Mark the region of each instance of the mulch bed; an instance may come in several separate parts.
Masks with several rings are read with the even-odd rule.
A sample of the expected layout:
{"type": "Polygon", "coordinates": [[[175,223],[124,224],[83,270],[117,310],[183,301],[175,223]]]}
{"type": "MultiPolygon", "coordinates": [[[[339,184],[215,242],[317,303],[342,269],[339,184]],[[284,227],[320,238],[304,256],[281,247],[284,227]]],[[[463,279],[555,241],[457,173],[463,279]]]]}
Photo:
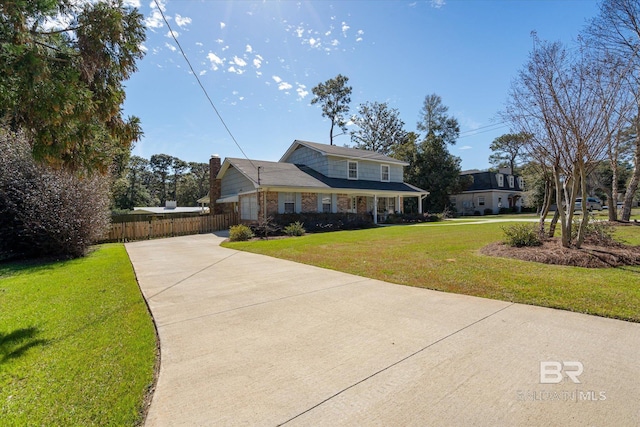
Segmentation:
{"type": "Polygon", "coordinates": [[[605,246],[587,242],[579,249],[562,247],[560,240],[555,238],[544,242],[542,246],[530,247],[512,247],[500,242],[490,244],[479,250],[482,254],[491,256],[504,257],[549,264],[594,268],[603,268],[640,265],[640,246],[630,246],[617,243],[612,243],[605,246]]]}

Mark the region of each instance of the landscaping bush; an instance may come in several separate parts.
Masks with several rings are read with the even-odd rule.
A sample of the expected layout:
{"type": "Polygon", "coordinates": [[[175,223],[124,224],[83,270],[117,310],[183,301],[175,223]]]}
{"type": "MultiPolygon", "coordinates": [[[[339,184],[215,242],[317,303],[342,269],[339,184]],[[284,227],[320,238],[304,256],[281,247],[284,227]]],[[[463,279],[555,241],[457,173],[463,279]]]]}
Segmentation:
{"type": "Polygon", "coordinates": [[[304,213],[294,214],[281,214],[275,215],[273,220],[275,224],[283,228],[292,223],[297,221],[305,225],[306,232],[322,232],[344,230],[372,228],[374,225],[370,215],[365,215],[349,213],[304,213]]]}
{"type": "Polygon", "coordinates": [[[0,161],[0,258],[67,257],[79,257],[85,255],[90,245],[104,234],[108,228],[110,218],[108,177],[99,175],[90,175],[52,168],[37,162],[32,157],[29,143],[23,135],[5,131],[0,129],[0,145],[4,149],[0,161]]]}
{"type": "MultiPolygon", "coordinates": [[[[614,229],[608,221],[604,221],[596,220],[593,214],[589,214],[589,219],[585,231],[585,241],[598,245],[607,246],[613,244],[614,240],[613,237],[614,229]]],[[[581,217],[574,217],[571,232],[571,238],[576,240],[578,232],[579,226],[581,221],[581,217]]]]}
{"type": "Polygon", "coordinates": [[[272,217],[267,217],[267,219],[251,225],[250,227],[255,236],[262,238],[267,238],[274,235],[282,235],[282,227],[274,222],[272,217]]]}
{"type": "Polygon", "coordinates": [[[286,235],[291,236],[300,236],[304,235],[306,231],[303,226],[303,224],[298,221],[295,222],[290,224],[284,228],[284,231],[286,235]]]}
{"type": "Polygon", "coordinates": [[[390,214],[384,222],[387,224],[409,224],[413,223],[434,222],[442,220],[441,216],[434,214],[425,213],[421,214],[417,213],[396,213],[394,214],[390,214]]]}
{"type": "Polygon", "coordinates": [[[514,247],[535,246],[540,246],[542,242],[537,225],[529,223],[520,223],[504,227],[502,229],[505,235],[505,243],[510,246],[514,247]]]}
{"type": "Polygon", "coordinates": [[[485,208],[487,209],[484,209],[484,215],[491,215],[493,214],[493,210],[489,208],[485,208]]]}
{"type": "Polygon", "coordinates": [[[229,236],[230,241],[246,241],[254,237],[254,234],[251,229],[247,226],[243,224],[238,224],[240,225],[231,226],[229,236]]]}

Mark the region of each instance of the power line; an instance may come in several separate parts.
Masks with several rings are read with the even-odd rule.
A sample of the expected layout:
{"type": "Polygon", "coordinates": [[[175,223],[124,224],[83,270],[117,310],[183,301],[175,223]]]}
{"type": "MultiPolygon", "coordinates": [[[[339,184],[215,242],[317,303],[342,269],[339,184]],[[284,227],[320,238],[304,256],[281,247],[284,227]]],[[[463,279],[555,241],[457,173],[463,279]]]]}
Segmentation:
{"type": "Polygon", "coordinates": [[[153,0],[164,21],[167,26],[172,37],[189,67],[192,74],[195,78],[217,116],[229,135],[235,144],[244,156],[256,170],[258,169],[251,159],[246,154],[234,136],[218,111],[204,86],[199,78],[181,45],[178,41],[176,36],[164,14],[163,10],[157,0],[153,0]]]}
{"type": "Polygon", "coordinates": [[[489,125],[484,126],[471,130],[461,132],[458,138],[463,138],[483,133],[490,132],[509,126],[504,122],[500,122],[489,125]]]}

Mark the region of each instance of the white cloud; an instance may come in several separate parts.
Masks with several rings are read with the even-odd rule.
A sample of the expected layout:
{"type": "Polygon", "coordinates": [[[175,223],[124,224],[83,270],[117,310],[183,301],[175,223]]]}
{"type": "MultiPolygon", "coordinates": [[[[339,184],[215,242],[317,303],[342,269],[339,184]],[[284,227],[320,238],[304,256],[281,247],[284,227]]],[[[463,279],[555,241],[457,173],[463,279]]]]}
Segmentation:
{"type": "Polygon", "coordinates": [[[339,41],[336,39],[335,39],[331,41],[331,46],[334,46],[335,47],[339,45],[339,41]]]}
{"type": "Polygon", "coordinates": [[[445,0],[431,0],[431,6],[434,8],[440,8],[447,4],[445,0]]]}
{"type": "Polygon", "coordinates": [[[295,29],[295,32],[298,38],[300,38],[304,35],[305,29],[299,26],[295,29]]]}
{"type": "Polygon", "coordinates": [[[258,69],[262,66],[263,59],[260,55],[256,55],[256,56],[253,60],[253,66],[258,69]]]}
{"type": "Polygon", "coordinates": [[[278,86],[278,89],[281,90],[288,90],[292,88],[292,85],[286,82],[280,82],[278,86]]]}
{"type": "Polygon", "coordinates": [[[165,47],[166,47],[172,51],[173,52],[174,52],[178,49],[176,47],[168,43],[165,43],[165,47]]]}
{"type": "Polygon", "coordinates": [[[246,45],[246,47],[245,52],[250,53],[254,52],[253,51],[252,46],[250,45],[246,45]]]}
{"type": "Polygon", "coordinates": [[[347,22],[342,22],[342,26],[341,29],[344,36],[346,37],[346,32],[351,28],[345,23],[347,22]]]}
{"type": "Polygon", "coordinates": [[[219,69],[219,66],[222,66],[225,62],[212,52],[208,52],[207,58],[210,62],[211,64],[211,68],[215,71],[219,69]]]}
{"type": "Polygon", "coordinates": [[[234,64],[239,66],[240,67],[245,67],[247,64],[245,60],[236,56],[234,56],[233,61],[234,64]]]}
{"type": "Polygon", "coordinates": [[[144,21],[145,27],[153,29],[158,28],[162,28],[164,25],[161,13],[160,12],[157,8],[156,8],[152,10],[151,15],[147,17],[144,21]]]}
{"type": "Polygon", "coordinates": [[[142,52],[148,52],[148,48],[143,44],[141,44],[140,43],[139,48],[142,52]]]}
{"type": "Polygon", "coordinates": [[[324,35],[328,37],[329,36],[331,35],[331,30],[327,30],[329,31],[326,31],[324,35]]]}
{"type": "Polygon", "coordinates": [[[222,39],[217,39],[214,41],[218,44],[223,44],[224,42],[224,40],[222,39]]]}
{"type": "Polygon", "coordinates": [[[195,44],[198,46],[202,47],[203,45],[203,43],[201,42],[196,42],[195,44]]]}
{"type": "Polygon", "coordinates": [[[306,90],[306,86],[302,84],[298,84],[296,91],[298,95],[299,99],[303,99],[307,96],[309,92],[306,90]]]}
{"type": "Polygon", "coordinates": [[[136,8],[140,8],[141,4],[139,0],[124,0],[123,5],[124,3],[124,6],[132,7],[136,8]]]}
{"type": "Polygon", "coordinates": [[[226,70],[229,72],[234,73],[239,75],[244,74],[245,70],[241,68],[236,68],[236,67],[232,65],[226,70]]]}
{"type": "Polygon", "coordinates": [[[171,38],[178,38],[180,34],[179,32],[172,30],[173,31],[168,31],[165,35],[166,37],[171,38]]]}
{"type": "Polygon", "coordinates": [[[468,150],[473,148],[472,146],[466,145],[458,148],[460,149],[458,150],[468,150]]]}
{"type": "Polygon", "coordinates": [[[272,79],[277,83],[283,82],[282,81],[282,79],[278,76],[274,76],[276,75],[272,76],[272,79]]]}
{"type": "Polygon", "coordinates": [[[224,29],[226,26],[227,25],[223,22],[220,22],[220,29],[224,29]]]}
{"type": "Polygon", "coordinates": [[[180,27],[183,27],[189,24],[191,24],[192,20],[190,17],[184,17],[178,14],[175,15],[175,20],[176,24],[180,27]]]}
{"type": "Polygon", "coordinates": [[[319,40],[316,39],[312,37],[312,38],[309,39],[309,45],[312,47],[316,47],[318,43],[319,45],[319,40]]]}
{"type": "Polygon", "coordinates": [[[207,70],[203,70],[199,72],[199,75],[202,76],[206,74],[207,72],[207,70]]]}

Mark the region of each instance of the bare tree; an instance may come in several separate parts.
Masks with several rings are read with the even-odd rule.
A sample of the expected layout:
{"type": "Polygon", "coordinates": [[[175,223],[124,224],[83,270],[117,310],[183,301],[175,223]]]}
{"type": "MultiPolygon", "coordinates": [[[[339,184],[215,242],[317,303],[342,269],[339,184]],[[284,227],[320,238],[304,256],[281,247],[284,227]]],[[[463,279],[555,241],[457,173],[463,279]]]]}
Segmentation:
{"type": "Polygon", "coordinates": [[[512,86],[509,103],[503,115],[517,132],[531,135],[525,146],[534,158],[550,168],[556,190],[556,202],[562,234],[561,245],[581,247],[584,240],[588,218],[587,203],[582,203],[582,217],[575,242],[572,236],[575,202],[578,195],[587,200],[586,176],[605,155],[611,130],[620,128],[623,116],[618,113],[620,106],[620,97],[624,92],[620,79],[599,61],[595,61],[587,50],[582,46],[574,52],[570,52],[559,43],[540,42],[536,37],[534,51],[512,86]]]}
{"type": "Polygon", "coordinates": [[[635,114],[631,115],[632,119],[629,124],[634,129],[633,172],[625,193],[623,209],[621,219],[627,222],[630,218],[632,202],[640,181],[640,0],[604,0],[600,7],[600,14],[592,21],[587,33],[595,45],[603,51],[616,55],[626,62],[634,65],[625,76],[629,89],[635,98],[635,114]]]}

